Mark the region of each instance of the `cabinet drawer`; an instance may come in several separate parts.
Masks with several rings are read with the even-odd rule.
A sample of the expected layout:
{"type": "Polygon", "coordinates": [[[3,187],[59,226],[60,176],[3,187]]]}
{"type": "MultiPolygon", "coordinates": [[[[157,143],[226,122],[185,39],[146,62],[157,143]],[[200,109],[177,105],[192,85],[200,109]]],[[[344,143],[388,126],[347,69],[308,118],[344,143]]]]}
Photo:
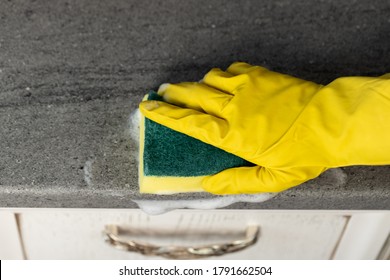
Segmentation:
{"type": "Polygon", "coordinates": [[[126,237],[135,241],[158,245],[189,246],[197,246],[223,243],[244,238],[245,230],[248,226],[256,225],[261,229],[256,243],[241,251],[210,258],[223,259],[327,259],[331,258],[346,226],[348,220],[347,216],[328,213],[319,213],[292,211],[287,212],[250,210],[217,210],[211,211],[179,210],[156,216],[150,216],[136,209],[130,210],[66,210],[30,211],[20,214],[21,232],[28,259],[161,259],[155,256],[146,256],[136,253],[119,250],[104,241],[103,231],[106,225],[117,225],[131,230],[134,234],[126,237]]]}

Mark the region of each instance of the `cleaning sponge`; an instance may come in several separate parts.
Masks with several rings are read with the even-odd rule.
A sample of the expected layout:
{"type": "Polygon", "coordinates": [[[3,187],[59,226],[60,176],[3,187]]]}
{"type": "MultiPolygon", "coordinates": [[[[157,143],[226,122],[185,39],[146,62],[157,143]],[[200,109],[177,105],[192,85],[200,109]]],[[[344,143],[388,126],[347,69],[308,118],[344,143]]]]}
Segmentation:
{"type": "MultiPolygon", "coordinates": [[[[243,166],[252,166],[253,164],[241,158],[181,133],[175,131],[152,121],[142,116],[140,126],[140,150],[139,175],[140,193],[169,194],[185,192],[199,192],[204,190],[201,187],[201,181],[205,176],[217,173],[228,168],[243,166]]],[[[152,90],[143,100],[162,100],[160,96],[152,90]]]]}

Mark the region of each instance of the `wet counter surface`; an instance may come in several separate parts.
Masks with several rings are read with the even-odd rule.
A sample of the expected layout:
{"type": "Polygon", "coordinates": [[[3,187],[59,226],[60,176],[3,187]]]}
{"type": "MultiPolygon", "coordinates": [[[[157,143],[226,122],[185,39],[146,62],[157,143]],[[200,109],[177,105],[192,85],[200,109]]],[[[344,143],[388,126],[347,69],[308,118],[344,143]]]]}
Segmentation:
{"type": "MultiPolygon", "coordinates": [[[[163,82],[197,81],[212,67],[226,68],[230,63],[238,60],[256,64],[320,83],[326,83],[339,76],[354,75],[379,75],[390,71],[390,37],[389,2],[385,1],[323,1],[315,4],[310,1],[209,1],[103,1],[2,1],[0,7],[0,207],[127,208],[136,208],[137,204],[132,200],[187,200],[208,199],[213,195],[203,193],[183,194],[171,196],[143,195],[138,194],[137,148],[130,138],[128,127],[129,116],[137,107],[144,94],[150,89],[155,89],[163,82]]],[[[309,183],[287,191],[263,203],[236,203],[228,207],[239,209],[390,209],[390,166],[365,166],[331,170],[309,183]]]]}

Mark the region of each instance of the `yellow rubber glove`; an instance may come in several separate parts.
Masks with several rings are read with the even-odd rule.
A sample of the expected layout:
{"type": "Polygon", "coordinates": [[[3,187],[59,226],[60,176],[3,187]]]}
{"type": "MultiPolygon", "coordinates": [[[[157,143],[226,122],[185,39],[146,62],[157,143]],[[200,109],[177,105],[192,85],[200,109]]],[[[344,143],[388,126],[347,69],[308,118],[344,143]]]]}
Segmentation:
{"type": "Polygon", "coordinates": [[[206,191],[217,194],[229,194],[271,192],[279,192],[297,185],[316,177],[329,168],[352,165],[379,165],[390,164],[390,76],[374,77],[346,77],[340,78],[325,86],[268,70],[261,67],[239,62],[233,64],[225,71],[213,68],[200,83],[189,83],[169,84],[160,88],[159,92],[166,102],[148,101],[140,103],[141,112],[148,118],[170,128],[220,148],[254,163],[256,167],[244,167],[228,169],[204,179],[202,185],[206,191]]]}

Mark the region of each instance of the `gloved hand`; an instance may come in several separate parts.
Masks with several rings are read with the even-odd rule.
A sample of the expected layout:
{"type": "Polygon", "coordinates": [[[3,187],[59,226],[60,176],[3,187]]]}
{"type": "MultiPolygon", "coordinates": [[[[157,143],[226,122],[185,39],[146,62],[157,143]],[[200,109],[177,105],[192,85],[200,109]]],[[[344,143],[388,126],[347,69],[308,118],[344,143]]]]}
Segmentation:
{"type": "Polygon", "coordinates": [[[166,102],[146,101],[140,104],[141,112],[148,118],[170,128],[193,137],[250,161],[257,165],[253,167],[243,167],[228,169],[204,179],[202,185],[206,191],[217,194],[229,194],[271,192],[280,192],[316,177],[329,168],[352,165],[381,165],[390,164],[390,77],[348,77],[340,78],[325,86],[286,75],[273,72],[261,67],[238,62],[233,64],[225,71],[214,69],[207,73],[202,82],[171,84],[160,87],[159,93],[166,102]]]}

